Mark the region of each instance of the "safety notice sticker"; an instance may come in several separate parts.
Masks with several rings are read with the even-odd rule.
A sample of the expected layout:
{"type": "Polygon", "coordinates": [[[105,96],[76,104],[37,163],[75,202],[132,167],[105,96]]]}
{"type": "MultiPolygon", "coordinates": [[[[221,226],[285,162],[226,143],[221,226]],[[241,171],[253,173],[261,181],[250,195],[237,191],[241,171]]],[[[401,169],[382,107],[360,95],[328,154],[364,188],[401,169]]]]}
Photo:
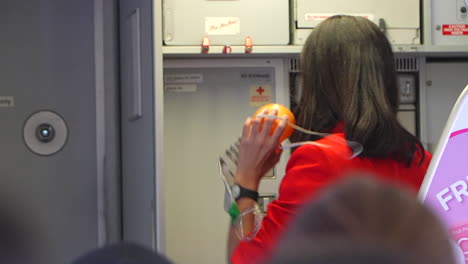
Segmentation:
{"type": "Polygon", "coordinates": [[[197,90],[197,84],[166,84],[165,87],[165,91],[170,92],[184,93],[191,92],[196,92],[197,90]]]}
{"type": "Polygon", "coordinates": [[[203,75],[201,74],[196,73],[192,74],[187,74],[183,73],[185,74],[168,74],[164,75],[164,79],[165,83],[203,83],[203,75]]]}
{"type": "Polygon", "coordinates": [[[468,35],[468,25],[464,24],[446,24],[448,25],[443,25],[442,29],[443,35],[450,36],[459,36],[468,35]]]}
{"type": "Polygon", "coordinates": [[[250,87],[250,105],[253,106],[261,106],[272,102],[272,97],[271,92],[272,94],[272,89],[270,85],[253,85],[251,86],[250,87]]]}

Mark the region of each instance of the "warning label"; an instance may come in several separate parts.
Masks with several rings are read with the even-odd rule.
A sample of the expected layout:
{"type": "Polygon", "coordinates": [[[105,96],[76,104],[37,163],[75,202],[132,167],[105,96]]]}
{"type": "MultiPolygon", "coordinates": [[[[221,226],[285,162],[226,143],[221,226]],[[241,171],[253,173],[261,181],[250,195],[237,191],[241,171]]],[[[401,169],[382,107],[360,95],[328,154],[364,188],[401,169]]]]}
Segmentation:
{"type": "Polygon", "coordinates": [[[459,36],[468,35],[468,25],[462,24],[450,24],[448,25],[443,25],[442,30],[443,35],[450,36],[459,36]]]}
{"type": "Polygon", "coordinates": [[[270,85],[254,85],[250,87],[250,105],[253,106],[261,106],[272,102],[271,90],[272,90],[270,85]]]}
{"type": "Polygon", "coordinates": [[[14,101],[14,97],[12,96],[0,96],[0,107],[14,107],[15,105],[14,101]]]}

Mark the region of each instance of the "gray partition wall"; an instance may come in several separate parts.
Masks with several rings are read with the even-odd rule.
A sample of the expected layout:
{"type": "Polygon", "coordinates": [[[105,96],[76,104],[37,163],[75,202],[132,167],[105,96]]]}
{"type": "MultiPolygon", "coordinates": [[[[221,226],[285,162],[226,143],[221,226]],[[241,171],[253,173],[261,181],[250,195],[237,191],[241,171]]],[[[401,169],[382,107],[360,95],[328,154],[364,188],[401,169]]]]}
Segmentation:
{"type": "MultiPolygon", "coordinates": [[[[33,263],[64,264],[101,244],[120,239],[119,170],[119,148],[117,95],[116,18],[116,6],[114,1],[92,0],[44,0],[30,1],[4,0],[0,3],[0,108],[1,131],[0,142],[0,215],[3,230],[24,230],[12,235],[18,241],[19,253],[32,259],[33,263]],[[3,219],[13,219],[14,226],[3,226],[3,219]]],[[[6,239],[3,231],[0,239],[6,239]]],[[[7,263],[22,263],[11,260],[7,263]]],[[[13,241],[6,242],[13,246],[13,241]]]]}
{"type": "Polygon", "coordinates": [[[452,60],[448,59],[444,60],[438,59],[433,59],[428,61],[426,68],[426,78],[425,83],[426,95],[425,99],[426,105],[428,145],[430,151],[434,150],[438,143],[451,111],[464,88],[468,83],[468,60],[452,60]]]}
{"type": "Polygon", "coordinates": [[[122,155],[123,235],[124,239],[140,243],[148,247],[161,249],[162,231],[158,230],[159,224],[157,211],[159,207],[156,189],[158,185],[158,170],[157,149],[161,144],[158,140],[157,127],[162,126],[162,121],[158,116],[158,107],[162,109],[162,104],[158,104],[158,91],[161,87],[154,85],[157,81],[155,71],[163,71],[158,65],[163,62],[157,62],[158,50],[153,38],[161,39],[157,32],[161,32],[161,28],[156,28],[152,22],[162,18],[157,16],[153,17],[153,8],[157,8],[152,0],[119,0],[120,6],[119,22],[120,26],[121,86],[121,120],[122,142],[122,155]]]}

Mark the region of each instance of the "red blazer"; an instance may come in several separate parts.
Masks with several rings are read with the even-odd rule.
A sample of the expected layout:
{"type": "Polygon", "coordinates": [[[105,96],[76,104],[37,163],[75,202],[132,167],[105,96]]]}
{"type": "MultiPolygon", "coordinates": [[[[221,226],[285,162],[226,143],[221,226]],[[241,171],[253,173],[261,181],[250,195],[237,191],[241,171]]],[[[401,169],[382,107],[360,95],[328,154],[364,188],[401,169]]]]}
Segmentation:
{"type": "MultiPolygon", "coordinates": [[[[350,160],[351,150],[344,144],[328,138],[316,141],[331,147],[320,147],[313,145],[300,146],[291,156],[286,169],[286,173],[280,185],[278,199],[272,202],[268,207],[267,213],[262,222],[262,226],[255,238],[251,241],[244,241],[240,243],[234,252],[231,260],[233,264],[258,263],[270,255],[269,252],[275,244],[290,219],[296,215],[298,209],[303,203],[312,199],[325,187],[335,182],[349,172],[366,172],[384,181],[399,185],[417,192],[422,182],[432,155],[426,151],[426,158],[422,165],[419,165],[420,157],[416,154],[413,164],[408,168],[402,163],[389,159],[355,158],[350,160]]],[[[344,138],[344,133],[336,133],[334,137],[344,138]]]]}

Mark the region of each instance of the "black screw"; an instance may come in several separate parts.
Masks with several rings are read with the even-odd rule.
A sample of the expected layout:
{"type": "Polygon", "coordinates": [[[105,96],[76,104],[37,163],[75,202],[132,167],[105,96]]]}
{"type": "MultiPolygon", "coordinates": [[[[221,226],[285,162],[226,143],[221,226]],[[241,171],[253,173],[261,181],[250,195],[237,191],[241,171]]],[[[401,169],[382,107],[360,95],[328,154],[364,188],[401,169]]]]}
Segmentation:
{"type": "Polygon", "coordinates": [[[464,6],[462,7],[461,7],[460,11],[465,14],[467,12],[467,8],[464,6]]]}

